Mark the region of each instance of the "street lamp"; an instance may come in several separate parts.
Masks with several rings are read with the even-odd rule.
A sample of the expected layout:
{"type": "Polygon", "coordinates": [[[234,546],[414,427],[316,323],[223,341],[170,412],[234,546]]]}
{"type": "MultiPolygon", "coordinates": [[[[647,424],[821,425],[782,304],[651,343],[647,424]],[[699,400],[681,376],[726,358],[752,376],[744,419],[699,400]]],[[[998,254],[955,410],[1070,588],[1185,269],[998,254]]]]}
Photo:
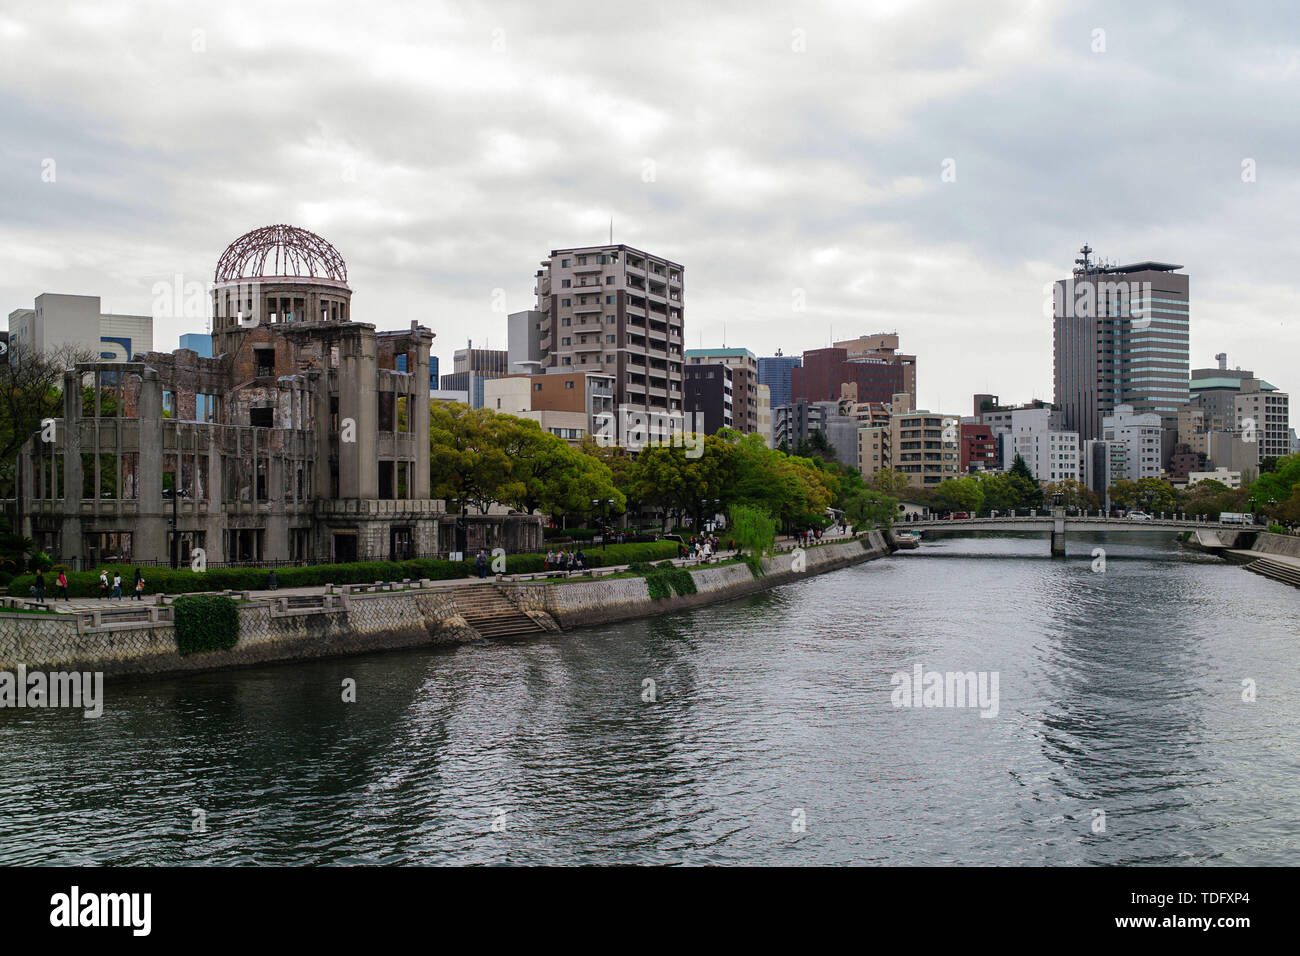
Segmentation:
{"type": "Polygon", "coordinates": [[[455,522],[455,550],[461,554],[463,561],[467,546],[467,523],[465,518],[468,499],[454,497],[447,499],[456,515],[455,522]]]}
{"type": "Polygon", "coordinates": [[[610,531],[609,522],[609,515],[610,509],[614,503],[614,499],[592,499],[593,509],[602,508],[601,516],[602,518],[602,551],[607,551],[607,543],[610,531]]]}

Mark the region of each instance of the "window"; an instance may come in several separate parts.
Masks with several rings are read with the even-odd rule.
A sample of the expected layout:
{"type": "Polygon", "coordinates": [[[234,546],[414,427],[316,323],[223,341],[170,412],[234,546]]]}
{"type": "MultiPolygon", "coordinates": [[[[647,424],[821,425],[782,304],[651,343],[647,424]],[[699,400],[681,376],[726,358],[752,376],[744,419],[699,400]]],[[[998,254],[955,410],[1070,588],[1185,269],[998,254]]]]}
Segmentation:
{"type": "Polygon", "coordinates": [[[272,377],[275,373],[275,348],[255,348],[254,353],[256,368],[256,377],[272,377]]]}
{"type": "Polygon", "coordinates": [[[408,371],[408,357],[406,353],[401,353],[396,356],[396,371],[404,373],[408,371]]]}
{"type": "Polygon", "coordinates": [[[571,288],[571,279],[562,279],[561,282],[561,288],[571,288]]]}
{"type": "Polygon", "coordinates": [[[609,276],[605,278],[606,284],[613,284],[615,280],[615,276],[609,276]]]}
{"type": "Polygon", "coordinates": [[[587,256],[578,256],[578,265],[587,265],[587,256]]]}
{"type": "Polygon", "coordinates": [[[606,337],[606,344],[614,344],[616,340],[616,336],[613,334],[607,334],[606,337]]]}
{"type": "Polygon", "coordinates": [[[252,427],[263,428],[274,428],[274,409],[267,407],[265,408],[249,408],[249,423],[252,427]]]}
{"type": "Polygon", "coordinates": [[[219,419],[219,396],[212,393],[195,393],[195,420],[202,423],[216,423],[219,419]]]}
{"type": "Polygon", "coordinates": [[[533,388],[535,392],[542,392],[542,385],[539,381],[539,383],[534,383],[533,388]]]}
{"type": "Polygon", "coordinates": [[[169,419],[176,418],[176,394],[172,391],[164,390],[162,397],[162,417],[169,419]]]}
{"type": "Polygon", "coordinates": [[[560,301],[563,306],[568,307],[572,305],[572,298],[564,298],[560,301]]]}
{"type": "Polygon", "coordinates": [[[569,380],[564,383],[566,389],[574,389],[575,386],[573,380],[569,380]]]}
{"type": "Polygon", "coordinates": [[[572,263],[571,259],[566,258],[561,260],[561,267],[566,268],[570,267],[572,263]]]}
{"type": "Polygon", "coordinates": [[[571,345],[571,337],[566,336],[561,338],[561,344],[565,346],[571,345]]]}

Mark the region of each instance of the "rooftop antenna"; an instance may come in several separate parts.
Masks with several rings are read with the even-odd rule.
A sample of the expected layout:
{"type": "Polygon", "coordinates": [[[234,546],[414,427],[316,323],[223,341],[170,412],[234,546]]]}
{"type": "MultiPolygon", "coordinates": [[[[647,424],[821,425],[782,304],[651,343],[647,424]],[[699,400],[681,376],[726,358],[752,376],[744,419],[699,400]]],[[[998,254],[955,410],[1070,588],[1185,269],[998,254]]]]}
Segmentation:
{"type": "Polygon", "coordinates": [[[612,246],[613,244],[613,217],[611,216],[610,222],[609,237],[609,241],[612,246]]]}
{"type": "Polygon", "coordinates": [[[723,323],[722,342],[722,348],[726,349],[726,324],[725,319],[723,323]]]}

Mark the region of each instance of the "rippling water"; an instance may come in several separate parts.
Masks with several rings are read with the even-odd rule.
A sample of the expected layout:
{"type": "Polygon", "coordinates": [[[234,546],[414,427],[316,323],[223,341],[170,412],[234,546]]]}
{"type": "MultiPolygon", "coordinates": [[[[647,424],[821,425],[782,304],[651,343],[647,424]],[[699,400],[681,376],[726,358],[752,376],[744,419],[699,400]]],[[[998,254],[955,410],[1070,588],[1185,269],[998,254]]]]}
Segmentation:
{"type": "Polygon", "coordinates": [[[1300,591],[1187,552],[1157,533],[1104,538],[1071,537],[1069,558],[1050,560],[1045,538],[966,538],[926,542],[920,549],[712,608],[528,640],[272,667],[149,683],[108,685],[105,716],[93,721],[68,712],[0,711],[0,863],[511,863],[1290,864],[1299,848],[1300,591]],[[890,677],[921,663],[927,669],[997,672],[1000,712],[990,719],[969,708],[895,709],[890,677]],[[1091,571],[1091,548],[1106,547],[1106,571],[1091,571]],[[340,702],[346,678],[357,680],[357,703],[340,702]],[[1256,681],[1258,700],[1242,701],[1243,679],[1256,681]],[[1105,832],[1093,833],[1096,810],[1104,811],[1105,832]],[[657,701],[642,701],[652,679],[657,701]]]}

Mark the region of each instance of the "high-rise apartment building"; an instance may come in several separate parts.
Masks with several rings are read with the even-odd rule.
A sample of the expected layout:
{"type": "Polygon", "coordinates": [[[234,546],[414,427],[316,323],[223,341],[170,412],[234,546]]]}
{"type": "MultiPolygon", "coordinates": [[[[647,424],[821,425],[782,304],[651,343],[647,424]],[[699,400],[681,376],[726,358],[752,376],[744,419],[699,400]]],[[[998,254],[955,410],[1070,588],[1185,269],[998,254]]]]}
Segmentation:
{"type": "Polygon", "coordinates": [[[759,431],[758,361],[752,352],[744,348],[729,348],[707,349],[686,349],[684,353],[687,369],[691,365],[720,364],[725,365],[731,369],[732,403],[732,421],[729,426],[745,434],[759,431]]]}
{"type": "Polygon", "coordinates": [[[552,250],[536,275],[537,311],[542,313],[539,332],[543,367],[548,370],[601,372],[614,376],[615,405],[662,415],[680,423],[683,414],[684,266],[622,244],[552,250]]]}
{"type": "Polygon", "coordinates": [[[1258,460],[1262,463],[1265,458],[1285,456],[1290,453],[1289,412],[1289,395],[1272,387],[1264,388],[1268,384],[1252,378],[1243,381],[1241,390],[1235,397],[1235,428],[1245,442],[1254,442],[1258,447],[1258,460]]]}
{"type": "Polygon", "coordinates": [[[702,364],[689,364],[684,367],[683,388],[684,411],[701,416],[695,420],[701,425],[705,434],[716,434],[721,428],[735,428],[735,387],[732,368],[720,362],[702,364]]]}
{"type": "Polygon", "coordinates": [[[1101,437],[1102,419],[1120,405],[1131,405],[1137,414],[1154,413],[1171,421],[1188,397],[1189,276],[1177,272],[1181,265],[1147,261],[1119,266],[1106,265],[1091,258],[1092,248],[1083,246],[1071,278],[1058,281],[1053,288],[1055,402],[1063,412],[1065,427],[1087,441],[1101,437]]]}
{"type": "Polygon", "coordinates": [[[946,479],[958,477],[960,473],[960,446],[959,423],[957,417],[923,410],[896,411],[890,418],[889,467],[905,475],[910,485],[920,487],[935,485],[946,479]]]}

